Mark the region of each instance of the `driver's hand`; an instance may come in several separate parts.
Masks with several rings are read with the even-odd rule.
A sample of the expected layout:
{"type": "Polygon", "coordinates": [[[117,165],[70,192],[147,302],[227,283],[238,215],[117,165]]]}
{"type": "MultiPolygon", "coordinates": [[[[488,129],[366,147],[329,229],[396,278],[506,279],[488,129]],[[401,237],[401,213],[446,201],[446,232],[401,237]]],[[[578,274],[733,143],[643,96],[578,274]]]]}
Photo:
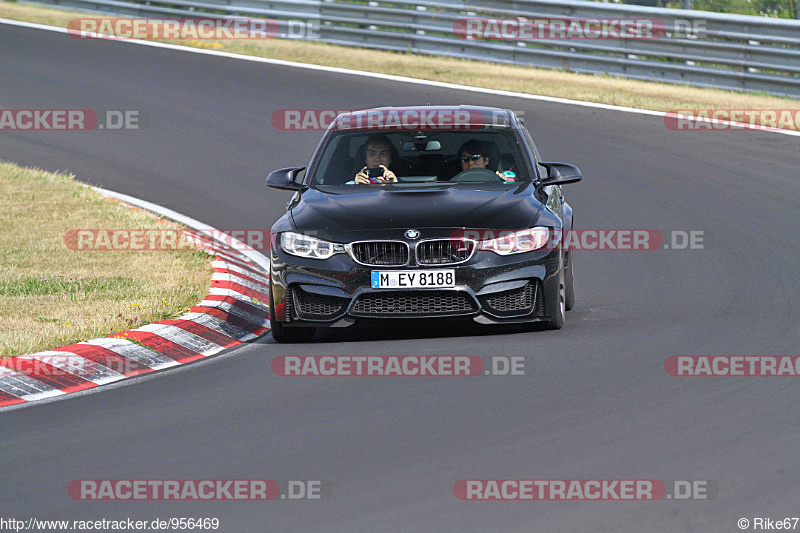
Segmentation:
{"type": "Polygon", "coordinates": [[[397,182],[398,180],[394,172],[390,170],[384,165],[379,165],[384,171],[383,176],[377,177],[378,182],[384,183],[393,182],[397,182]]]}
{"type": "MultiPolygon", "coordinates": [[[[383,176],[378,176],[374,178],[378,183],[382,183],[397,182],[397,178],[394,172],[390,170],[384,165],[378,165],[383,169],[384,173],[383,176]]],[[[355,184],[369,184],[373,183],[370,179],[366,174],[365,171],[367,167],[365,166],[356,174],[355,179],[355,184]]]]}
{"type": "Polygon", "coordinates": [[[356,174],[355,179],[355,183],[358,184],[368,184],[372,183],[369,178],[365,173],[365,171],[367,167],[365,166],[356,174]]]}

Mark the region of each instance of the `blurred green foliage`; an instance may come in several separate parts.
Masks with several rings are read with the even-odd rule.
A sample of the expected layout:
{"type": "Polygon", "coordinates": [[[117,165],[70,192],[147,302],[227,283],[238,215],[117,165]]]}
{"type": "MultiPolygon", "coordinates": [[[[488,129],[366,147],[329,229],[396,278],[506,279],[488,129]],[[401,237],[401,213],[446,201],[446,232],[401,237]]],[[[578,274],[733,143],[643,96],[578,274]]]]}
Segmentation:
{"type": "MultiPolygon", "coordinates": [[[[692,0],[692,6],[693,10],[771,17],[796,19],[797,0],[692,0]]],[[[613,3],[622,3],[632,5],[673,8],[682,8],[682,0],[612,0],[613,3]]]]}

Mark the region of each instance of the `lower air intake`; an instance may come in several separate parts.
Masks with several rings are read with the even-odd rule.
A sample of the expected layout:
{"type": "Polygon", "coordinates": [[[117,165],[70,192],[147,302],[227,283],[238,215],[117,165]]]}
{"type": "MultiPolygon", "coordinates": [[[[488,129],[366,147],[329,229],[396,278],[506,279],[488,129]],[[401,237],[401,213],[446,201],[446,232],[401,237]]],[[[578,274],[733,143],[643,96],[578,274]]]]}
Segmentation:
{"type": "Polygon", "coordinates": [[[489,295],[482,298],[484,305],[488,311],[494,314],[502,316],[521,315],[530,313],[533,309],[536,298],[536,284],[529,281],[526,285],[520,288],[489,295]]]}
{"type": "Polygon", "coordinates": [[[351,314],[361,316],[414,316],[437,315],[445,316],[467,314],[477,311],[477,307],[473,299],[467,293],[456,291],[431,291],[373,293],[363,294],[356,301],[351,310],[351,314]]]}
{"type": "Polygon", "coordinates": [[[311,320],[327,320],[332,319],[343,313],[347,300],[339,297],[324,295],[304,291],[296,286],[292,291],[294,297],[292,302],[297,313],[301,318],[311,320]]]}

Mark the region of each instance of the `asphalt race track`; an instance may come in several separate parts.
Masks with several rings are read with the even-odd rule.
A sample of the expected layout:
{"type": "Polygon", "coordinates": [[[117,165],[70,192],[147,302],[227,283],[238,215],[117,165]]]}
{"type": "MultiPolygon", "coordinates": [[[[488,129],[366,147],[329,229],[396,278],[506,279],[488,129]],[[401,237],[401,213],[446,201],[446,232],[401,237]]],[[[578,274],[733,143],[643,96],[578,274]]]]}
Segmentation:
{"type": "Polygon", "coordinates": [[[615,531],[736,531],[739,517],[795,518],[800,511],[800,386],[794,377],[671,377],[662,364],[670,355],[797,355],[800,351],[800,238],[800,144],[796,137],[747,131],[709,132],[670,131],[663,118],[257,63],[109,41],[74,40],[63,34],[0,24],[0,108],[140,110],[150,115],[150,127],[138,131],[0,132],[0,159],[52,170],[67,169],[84,181],[160,204],[220,228],[267,228],[282,212],[289,196],[263,187],[266,170],[308,162],[321,132],[278,132],[269,122],[275,110],[315,108],[343,109],[405,104],[479,104],[522,110],[545,159],[579,165],[585,181],[564,187],[578,227],[704,231],[705,250],[585,251],[575,255],[577,305],[561,331],[408,324],[324,333],[307,345],[276,345],[269,336],[206,361],[69,398],[0,413],[0,517],[82,520],[219,517],[222,531],[523,531],[552,532],[615,531]],[[456,500],[452,489],[458,479],[704,479],[718,484],[719,494],[711,500],[635,502],[469,502],[456,500]],[[322,501],[225,502],[88,502],[69,499],[65,488],[73,479],[243,479],[322,480],[333,488],[322,501]],[[273,375],[269,362],[277,355],[523,355],[526,376],[461,378],[286,378],[273,375]]]}

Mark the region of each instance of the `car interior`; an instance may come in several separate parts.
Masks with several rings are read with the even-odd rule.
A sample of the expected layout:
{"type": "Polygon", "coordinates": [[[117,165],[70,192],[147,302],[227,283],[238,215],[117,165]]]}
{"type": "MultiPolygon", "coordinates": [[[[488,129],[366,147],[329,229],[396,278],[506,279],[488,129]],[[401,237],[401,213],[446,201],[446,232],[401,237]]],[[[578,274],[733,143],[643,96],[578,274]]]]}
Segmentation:
{"type": "MultiPolygon", "coordinates": [[[[397,175],[399,183],[503,182],[496,176],[495,171],[503,172],[510,171],[517,181],[528,179],[526,167],[520,164],[520,151],[512,132],[506,131],[455,132],[385,132],[392,143],[392,163],[389,168],[397,175]],[[486,168],[490,171],[463,173],[457,150],[468,140],[477,140],[482,147],[482,155],[490,159],[486,168]]],[[[335,135],[326,146],[313,180],[316,185],[344,185],[353,180],[355,175],[365,166],[365,155],[367,139],[372,132],[347,132],[335,135]]]]}

